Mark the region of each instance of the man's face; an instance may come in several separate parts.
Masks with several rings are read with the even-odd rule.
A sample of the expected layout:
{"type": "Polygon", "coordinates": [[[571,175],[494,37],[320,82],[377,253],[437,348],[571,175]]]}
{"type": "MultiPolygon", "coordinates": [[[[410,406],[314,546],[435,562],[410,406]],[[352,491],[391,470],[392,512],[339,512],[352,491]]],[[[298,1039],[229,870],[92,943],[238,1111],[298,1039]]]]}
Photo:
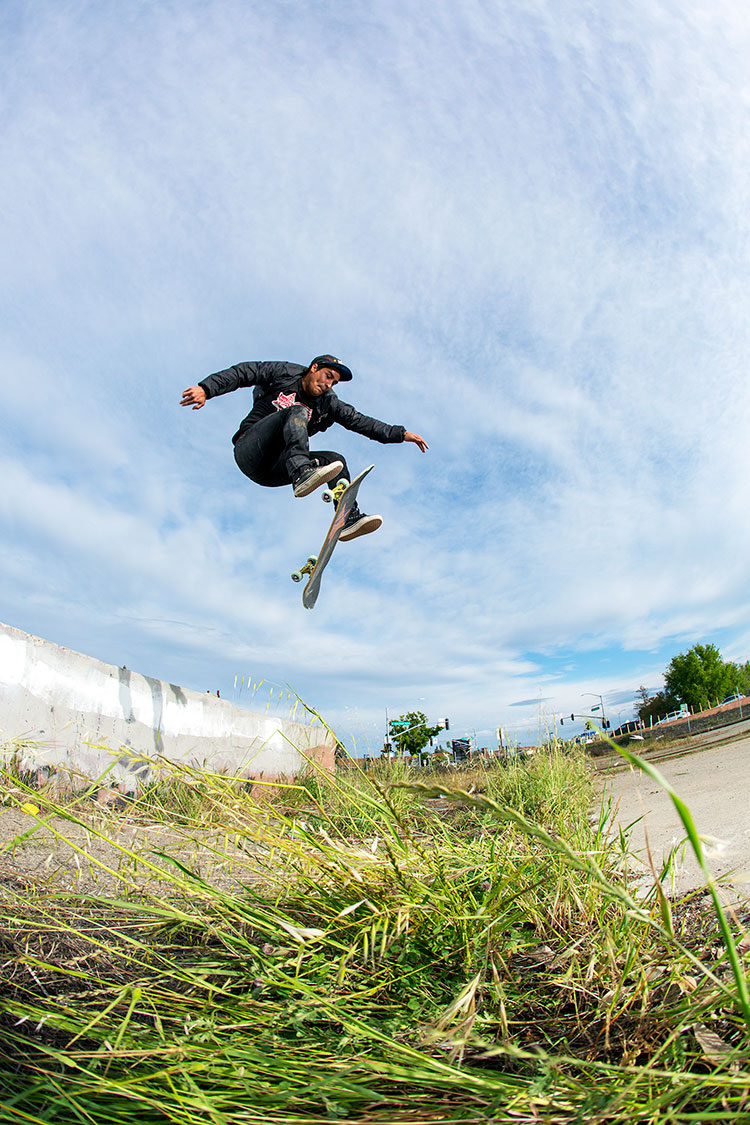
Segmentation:
{"type": "Polygon", "coordinates": [[[317,397],[330,390],[340,381],[339,373],[330,368],[317,366],[314,363],[302,379],[302,389],[309,395],[317,397]]]}

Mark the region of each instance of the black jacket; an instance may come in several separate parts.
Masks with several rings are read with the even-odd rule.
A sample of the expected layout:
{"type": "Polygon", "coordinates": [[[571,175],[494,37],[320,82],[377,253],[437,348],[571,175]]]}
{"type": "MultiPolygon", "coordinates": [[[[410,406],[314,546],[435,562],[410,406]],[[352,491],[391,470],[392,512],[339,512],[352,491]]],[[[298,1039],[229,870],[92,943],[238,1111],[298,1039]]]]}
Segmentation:
{"type": "Polygon", "coordinates": [[[333,391],[328,391],[319,397],[307,396],[301,388],[302,377],[308,368],[298,364],[272,361],[241,363],[209,376],[199,383],[209,398],[228,393],[242,387],[254,387],[254,405],[232,440],[236,442],[246,429],[265,417],[288,406],[300,404],[306,408],[308,415],[308,433],[313,434],[325,431],[336,422],[347,429],[382,443],[398,443],[404,441],[405,427],[388,424],[360,413],[347,403],[341,401],[333,391]]]}

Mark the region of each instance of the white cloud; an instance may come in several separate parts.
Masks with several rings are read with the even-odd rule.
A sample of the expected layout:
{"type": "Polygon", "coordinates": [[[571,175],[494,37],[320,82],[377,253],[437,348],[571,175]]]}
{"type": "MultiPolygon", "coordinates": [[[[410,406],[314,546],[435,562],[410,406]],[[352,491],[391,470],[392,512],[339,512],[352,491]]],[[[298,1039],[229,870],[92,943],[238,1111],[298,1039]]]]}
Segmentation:
{"type": "Polygon", "coordinates": [[[747,215],[750,18],[734,6],[640,2],[597,13],[581,3],[517,3],[491,13],[478,3],[331,7],[296,3],[260,11],[230,0],[139,8],[138,19],[116,4],[41,4],[9,31],[2,79],[8,128],[0,204],[8,217],[3,288],[5,611],[10,624],[65,632],[63,604],[76,605],[75,643],[107,648],[107,629],[155,674],[226,680],[248,660],[344,714],[340,699],[372,715],[403,689],[490,727],[513,700],[536,695],[537,653],[617,647],[641,654],[724,630],[746,636],[750,392],[747,385],[747,215]],[[387,518],[378,538],[340,548],[314,614],[304,614],[286,574],[317,546],[327,519],[322,506],[250,486],[233,465],[229,438],[249,404],[247,395],[226,396],[194,414],[176,408],[181,389],[215,369],[249,358],[305,359],[330,347],[352,364],[358,378],[341,394],[361,409],[423,432],[433,448],[424,459],[411,447],[384,448],[336,431],[318,442],[342,449],[354,466],[376,461],[362,502],[387,518]]]}

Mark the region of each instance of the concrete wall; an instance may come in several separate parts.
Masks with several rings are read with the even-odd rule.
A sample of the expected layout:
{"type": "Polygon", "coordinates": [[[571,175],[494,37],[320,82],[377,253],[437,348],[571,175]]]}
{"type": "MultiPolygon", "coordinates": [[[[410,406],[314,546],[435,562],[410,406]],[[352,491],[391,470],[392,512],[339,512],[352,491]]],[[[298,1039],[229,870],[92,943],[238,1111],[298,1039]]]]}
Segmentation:
{"type": "Polygon", "coordinates": [[[133,791],[153,775],[153,767],[141,758],[160,755],[171,761],[206,767],[213,771],[267,779],[296,774],[306,768],[306,758],[312,758],[325,768],[333,769],[334,740],[319,723],[302,723],[244,710],[212,695],[198,693],[95,660],[0,623],[0,742],[20,744],[24,768],[79,773],[95,779],[116,762],[107,776],[107,784],[117,783],[123,791],[133,791]]]}

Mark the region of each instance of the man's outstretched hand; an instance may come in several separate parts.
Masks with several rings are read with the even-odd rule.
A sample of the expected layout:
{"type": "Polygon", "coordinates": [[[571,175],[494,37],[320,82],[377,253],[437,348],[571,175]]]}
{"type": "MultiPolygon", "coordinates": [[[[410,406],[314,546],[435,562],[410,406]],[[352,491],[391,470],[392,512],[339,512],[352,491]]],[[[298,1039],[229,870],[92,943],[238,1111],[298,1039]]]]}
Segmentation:
{"type": "Polygon", "coordinates": [[[404,435],[404,442],[411,442],[417,445],[422,453],[425,453],[429,448],[429,447],[425,440],[418,434],[407,431],[404,435]]]}
{"type": "Polygon", "coordinates": [[[181,406],[191,406],[195,410],[199,409],[206,403],[206,394],[203,388],[199,386],[192,386],[184,391],[180,403],[181,406]]]}

